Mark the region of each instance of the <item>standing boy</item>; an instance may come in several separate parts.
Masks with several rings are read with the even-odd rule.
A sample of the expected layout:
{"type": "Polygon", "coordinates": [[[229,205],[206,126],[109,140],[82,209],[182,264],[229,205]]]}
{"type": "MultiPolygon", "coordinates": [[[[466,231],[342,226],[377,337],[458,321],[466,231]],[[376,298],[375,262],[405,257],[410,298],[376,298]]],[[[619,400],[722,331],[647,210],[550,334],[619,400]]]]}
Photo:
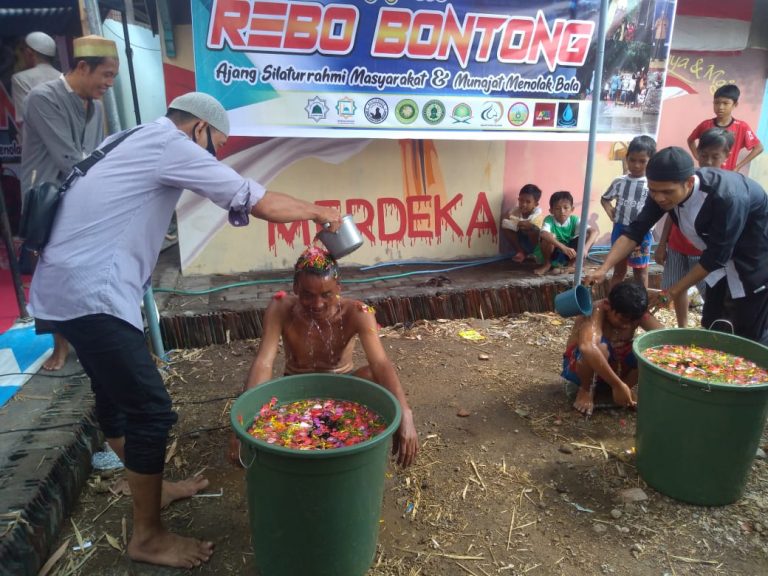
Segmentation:
{"type": "Polygon", "coordinates": [[[517,263],[523,262],[528,256],[533,254],[539,242],[540,229],[543,223],[544,216],[538,204],[542,194],[541,190],[535,184],[525,184],[519,192],[517,206],[508,213],[501,223],[502,232],[515,250],[512,260],[517,263]]]}
{"type": "Polygon", "coordinates": [[[727,159],[720,167],[724,169],[738,171],[749,163],[763,151],[763,146],[751,128],[746,122],[733,118],[733,111],[738,105],[740,94],[739,88],[733,84],[726,84],[717,89],[714,94],[713,106],[715,114],[714,118],[705,120],[698,125],[689,136],[687,142],[692,155],[698,160],[698,154],[696,142],[706,130],[716,127],[726,129],[734,134],[734,143],[727,159]],[[746,149],[750,151],[740,162],[738,159],[741,149],[746,149]]]}
{"type": "Polygon", "coordinates": [[[662,324],[648,312],[648,293],[644,286],[628,282],[615,285],[611,290],[608,298],[597,302],[591,315],[578,317],[569,337],[563,357],[562,378],[579,387],[573,407],[588,416],[593,412],[596,388],[608,386],[611,391],[613,400],[617,405],[631,407],[635,405],[634,387],[637,383],[637,360],[632,349],[633,338],[638,327],[648,330],[663,328],[662,324]]]}
{"type": "MultiPolygon", "coordinates": [[[[647,165],[656,150],[655,140],[648,136],[637,136],[629,144],[626,161],[628,168],[628,173],[614,180],[601,198],[601,204],[614,223],[611,238],[611,244],[620,236],[624,228],[632,222],[643,208],[648,194],[648,189],[645,171],[647,165]]],[[[649,231],[629,258],[615,265],[610,285],[612,287],[623,281],[626,275],[628,265],[632,268],[635,281],[648,288],[648,267],[650,263],[650,250],[653,238],[649,231]]]]}
{"type": "MultiPolygon", "coordinates": [[[[535,275],[543,275],[553,268],[554,274],[570,273],[574,271],[577,254],[580,222],[579,217],[573,214],[574,204],[572,195],[567,191],[560,191],[553,194],[550,198],[550,214],[544,220],[541,231],[540,242],[536,255],[543,264],[534,270],[535,275]]],[[[587,226],[587,236],[585,240],[584,253],[586,254],[596,240],[597,231],[587,226]]]]}

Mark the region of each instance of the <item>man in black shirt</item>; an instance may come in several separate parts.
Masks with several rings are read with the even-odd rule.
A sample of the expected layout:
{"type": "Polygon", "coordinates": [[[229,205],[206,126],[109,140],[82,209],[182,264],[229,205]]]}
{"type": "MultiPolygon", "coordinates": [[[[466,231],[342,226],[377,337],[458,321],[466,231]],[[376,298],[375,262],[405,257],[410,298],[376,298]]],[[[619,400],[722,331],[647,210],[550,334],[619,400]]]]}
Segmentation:
{"type": "Polygon", "coordinates": [[[641,212],[612,247],[604,263],[584,280],[587,284],[601,282],[612,267],[627,256],[642,239],[644,234],[667,212],[690,242],[703,252],[699,262],[686,276],[668,290],[671,300],[705,278],[707,285],[702,325],[708,329],[716,320],[723,319],[732,322],[735,334],[768,345],[768,195],[757,182],[738,173],[712,168],[696,170],[689,154],[680,147],[670,147],[662,150],[652,157],[647,167],[649,198],[641,212]]]}

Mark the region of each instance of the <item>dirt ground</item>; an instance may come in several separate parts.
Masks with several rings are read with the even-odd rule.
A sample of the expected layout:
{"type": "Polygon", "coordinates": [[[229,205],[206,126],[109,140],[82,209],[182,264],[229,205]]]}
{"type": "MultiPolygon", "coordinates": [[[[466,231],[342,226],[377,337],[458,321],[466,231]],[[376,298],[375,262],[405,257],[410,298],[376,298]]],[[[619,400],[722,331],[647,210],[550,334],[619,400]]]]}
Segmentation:
{"type": "MultiPolygon", "coordinates": [[[[416,465],[403,471],[390,466],[384,498],[378,552],[368,576],[611,575],[669,576],[698,575],[756,576],[768,573],[768,463],[755,459],[745,496],[736,504],[715,509],[677,503],[646,486],[633,467],[635,413],[619,409],[598,410],[589,421],[570,410],[558,372],[570,322],[552,314],[526,314],[494,320],[424,322],[382,330],[382,338],[405,386],[419,429],[422,448],[416,465]],[[641,488],[648,499],[633,503],[618,503],[616,494],[627,488],[641,488]],[[470,326],[486,338],[475,342],[464,339],[457,334],[470,326]]],[[[207,496],[176,503],[163,513],[166,522],[174,530],[217,542],[212,561],[194,572],[217,575],[254,574],[247,522],[244,473],[226,461],[230,399],[241,387],[258,342],[248,341],[205,349],[176,352],[166,368],[167,382],[180,417],[169,445],[166,475],[178,479],[202,470],[211,482],[207,496]]],[[[63,553],[50,574],[127,575],[174,574],[180,572],[131,563],[122,552],[130,525],[130,497],[113,495],[109,488],[115,479],[93,475],[71,520],[67,520],[60,539],[63,553]],[[73,552],[78,536],[94,544],[83,552],[73,552]]]]}

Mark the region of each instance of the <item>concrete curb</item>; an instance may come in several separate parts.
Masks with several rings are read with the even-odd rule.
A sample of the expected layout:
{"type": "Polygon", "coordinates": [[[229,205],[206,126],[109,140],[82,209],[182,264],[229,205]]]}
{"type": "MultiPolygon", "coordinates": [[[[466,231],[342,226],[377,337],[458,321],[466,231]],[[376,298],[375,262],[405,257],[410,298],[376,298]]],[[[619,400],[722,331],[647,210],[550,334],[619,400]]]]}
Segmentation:
{"type": "MultiPolygon", "coordinates": [[[[89,380],[86,376],[52,377],[37,375],[31,379],[0,413],[0,491],[0,514],[15,514],[17,519],[5,515],[0,523],[0,575],[35,576],[50,555],[63,524],[76,502],[91,470],[91,455],[99,446],[99,432],[94,419],[94,407],[89,380]]],[[[72,356],[61,372],[70,375],[81,371],[80,364],[72,356]]]]}

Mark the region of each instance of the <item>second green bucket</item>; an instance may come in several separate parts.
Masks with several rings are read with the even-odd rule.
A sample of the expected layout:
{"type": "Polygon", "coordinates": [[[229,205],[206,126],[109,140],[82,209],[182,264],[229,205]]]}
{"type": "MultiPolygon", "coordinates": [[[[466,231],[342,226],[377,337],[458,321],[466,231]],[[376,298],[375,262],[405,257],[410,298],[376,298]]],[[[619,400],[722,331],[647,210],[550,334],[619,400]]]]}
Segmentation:
{"type": "Polygon", "coordinates": [[[645,349],[665,345],[694,345],[744,357],[764,368],[768,367],[768,348],[749,340],[728,334],[700,329],[663,329],[646,333],[635,339],[633,347],[639,366],[638,410],[636,436],[637,466],[641,477],[656,490],[673,498],[695,504],[713,506],[729,504],[739,499],[743,493],[751,466],[756,453],[768,413],[768,383],[748,386],[710,383],[680,376],[656,366],[642,356],[645,349]]]}
{"type": "Polygon", "coordinates": [[[307,374],[278,378],[251,389],[236,401],[231,412],[231,423],[241,442],[241,456],[247,471],[247,490],[252,542],[256,566],[262,576],[288,576],[306,574],[317,576],[363,576],[368,570],[375,554],[390,439],[399,426],[401,415],[400,405],[393,395],[377,384],[353,376],[330,374],[307,374]],[[387,430],[372,439],[357,445],[327,450],[302,451],[268,444],[248,435],[246,428],[263,405],[273,397],[277,397],[280,404],[312,398],[328,398],[357,402],[375,411],[388,422],[387,430]]]}

